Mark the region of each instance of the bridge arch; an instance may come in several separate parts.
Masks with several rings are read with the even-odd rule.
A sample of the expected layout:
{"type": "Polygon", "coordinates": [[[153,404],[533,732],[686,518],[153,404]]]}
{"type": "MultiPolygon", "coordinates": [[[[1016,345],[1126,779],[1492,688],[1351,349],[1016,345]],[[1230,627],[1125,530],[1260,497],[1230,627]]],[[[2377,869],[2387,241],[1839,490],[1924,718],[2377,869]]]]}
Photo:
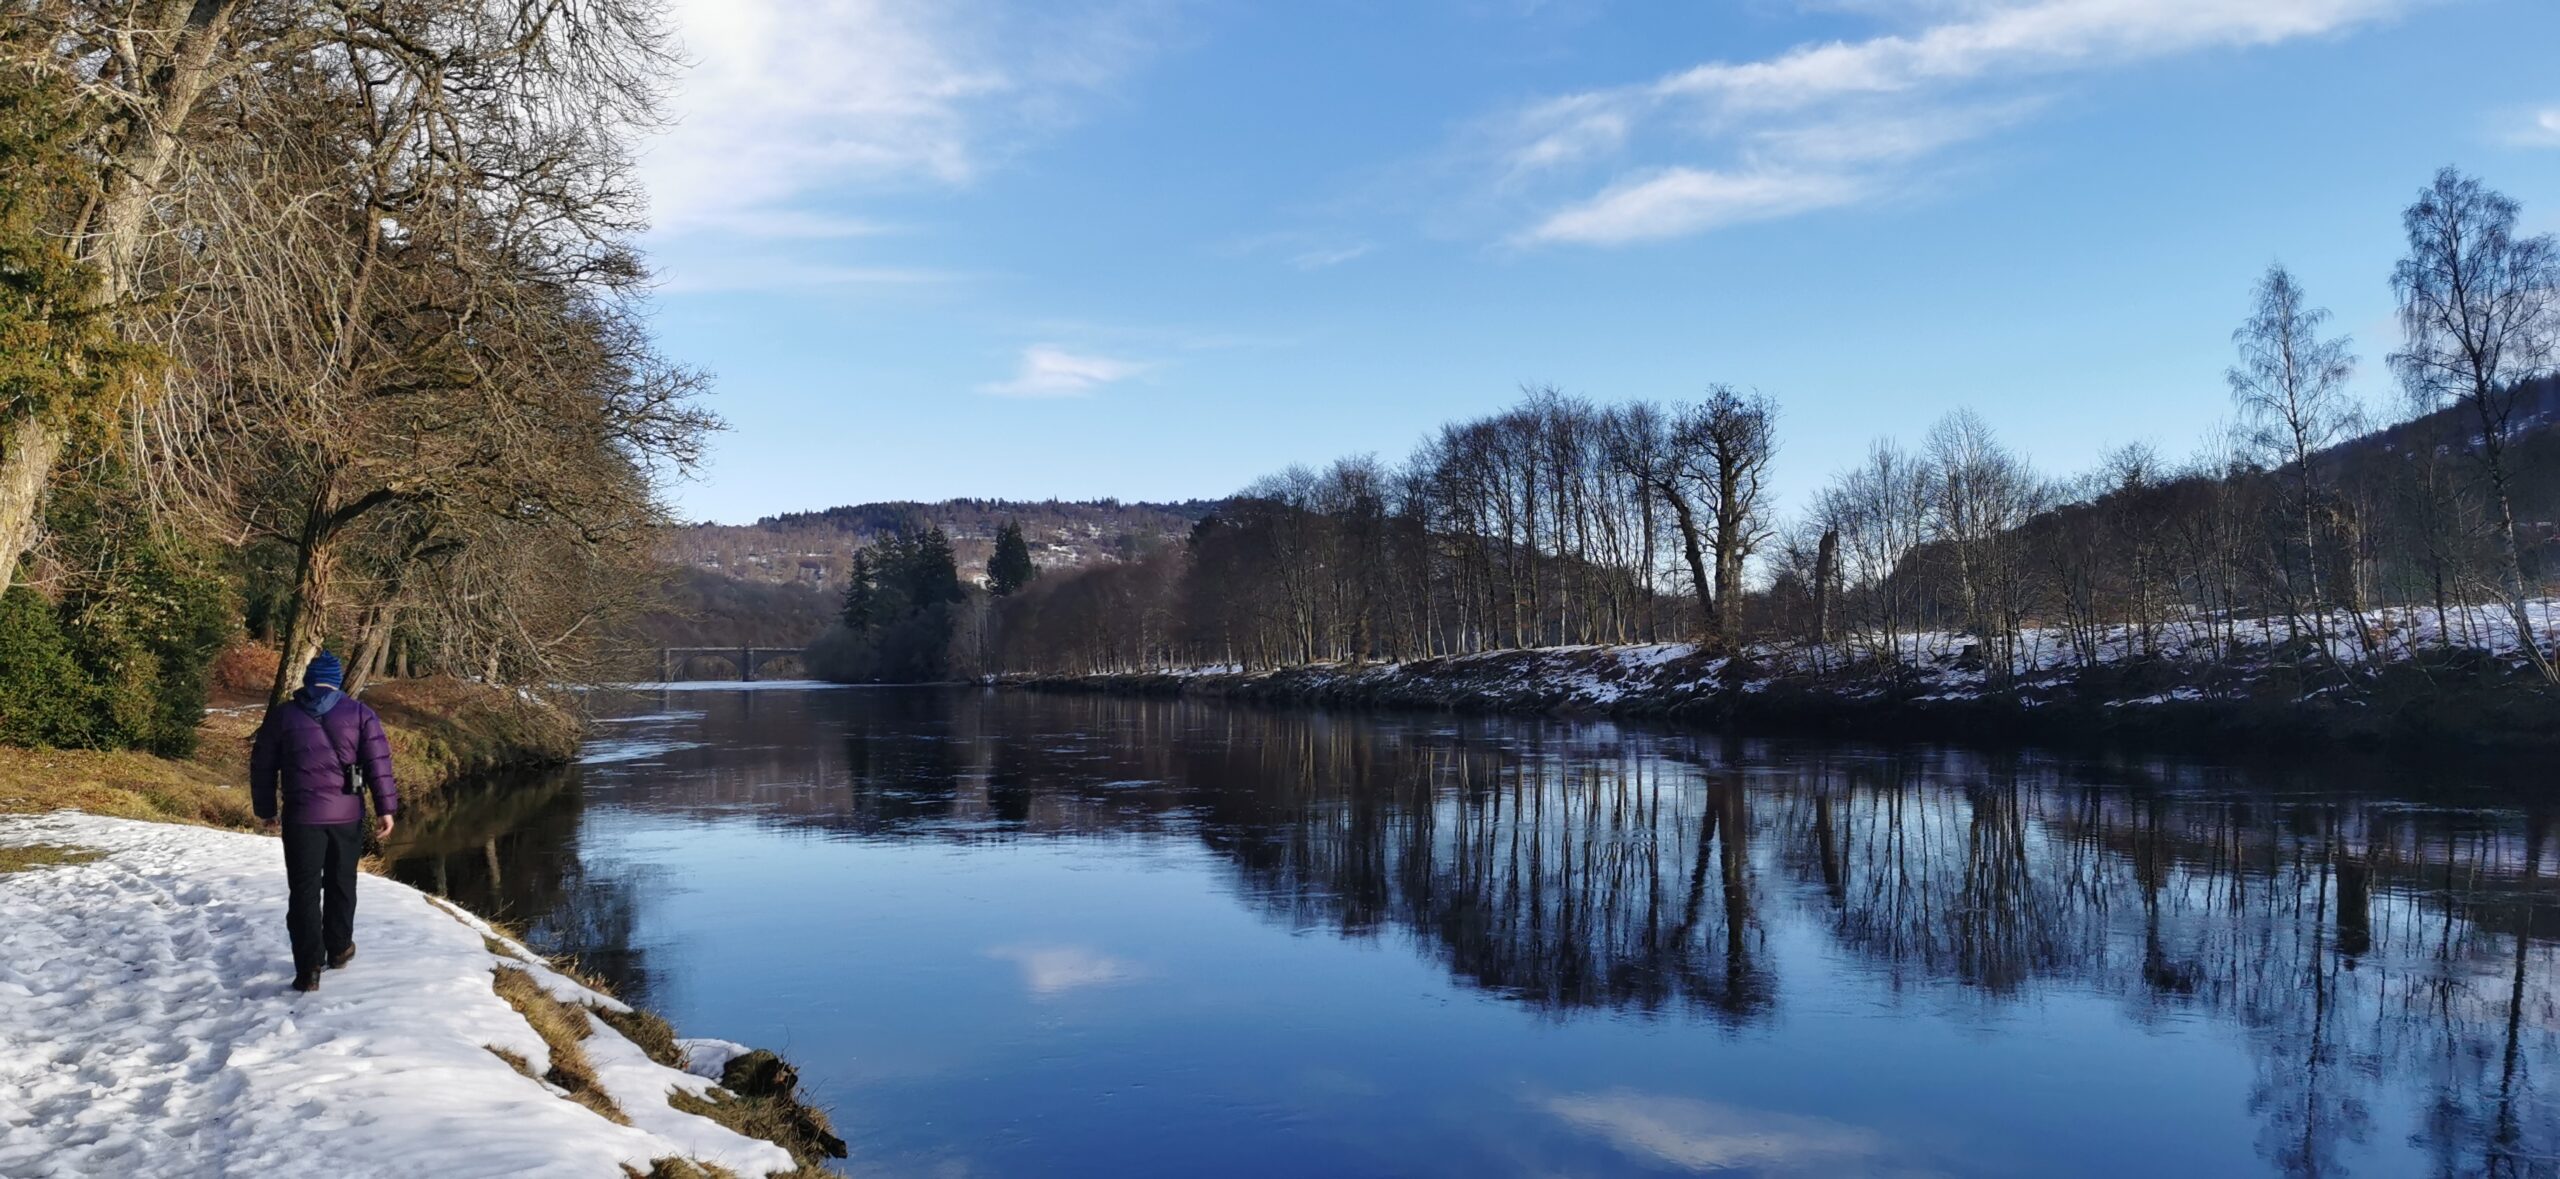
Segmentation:
{"type": "Polygon", "coordinates": [[[786,666],[806,675],[801,649],[794,647],[671,647],[662,649],[660,655],[661,683],[703,678],[729,678],[752,683],[770,666],[786,666]],[[728,667],[726,675],[710,677],[697,675],[693,669],[705,660],[728,667]]]}

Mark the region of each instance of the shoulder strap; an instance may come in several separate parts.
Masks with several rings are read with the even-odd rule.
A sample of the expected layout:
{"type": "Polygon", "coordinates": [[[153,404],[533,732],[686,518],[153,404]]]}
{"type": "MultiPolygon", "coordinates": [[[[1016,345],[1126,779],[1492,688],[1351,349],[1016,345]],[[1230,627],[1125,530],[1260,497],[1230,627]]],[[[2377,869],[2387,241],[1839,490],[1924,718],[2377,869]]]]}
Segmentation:
{"type": "MultiPolygon", "coordinates": [[[[324,743],[328,746],[336,764],[334,768],[342,777],[356,758],[339,749],[325,722],[325,712],[312,710],[302,700],[293,700],[293,706],[310,718],[322,734],[324,743]]],[[[350,698],[333,705],[330,711],[355,705],[355,701],[350,698]]],[[[357,727],[357,738],[360,755],[361,735],[361,722],[357,727]]]]}

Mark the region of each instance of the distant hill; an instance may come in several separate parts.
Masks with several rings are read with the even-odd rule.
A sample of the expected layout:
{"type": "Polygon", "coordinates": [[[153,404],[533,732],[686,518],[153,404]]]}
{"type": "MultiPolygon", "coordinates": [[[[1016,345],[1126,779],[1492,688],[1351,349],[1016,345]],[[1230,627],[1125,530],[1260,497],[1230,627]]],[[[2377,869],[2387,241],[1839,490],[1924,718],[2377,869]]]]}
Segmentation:
{"type": "Polygon", "coordinates": [[[959,499],[934,502],[881,502],[770,516],[748,525],[696,525],[675,531],[668,556],[675,564],[748,582],[794,583],[827,590],[837,589],[853,551],[900,527],[940,527],[951,540],[965,581],[982,581],[997,531],[1008,521],[1019,523],[1031,547],[1035,563],[1044,569],[1075,568],[1110,559],[1124,559],[1187,536],[1192,526],[1218,506],[1218,500],[1171,503],[1125,503],[1118,501],[1014,501],[991,499],[959,499]]]}
{"type": "MultiPolygon", "coordinates": [[[[2431,447],[2458,451],[2480,432],[2477,418],[2469,408],[2455,404],[2348,439],[2322,453],[2329,462],[2366,453],[2407,453],[2431,447]]],[[[2552,378],[2517,386],[2509,433],[2512,440],[2560,425],[2560,378],[2552,378]]]]}

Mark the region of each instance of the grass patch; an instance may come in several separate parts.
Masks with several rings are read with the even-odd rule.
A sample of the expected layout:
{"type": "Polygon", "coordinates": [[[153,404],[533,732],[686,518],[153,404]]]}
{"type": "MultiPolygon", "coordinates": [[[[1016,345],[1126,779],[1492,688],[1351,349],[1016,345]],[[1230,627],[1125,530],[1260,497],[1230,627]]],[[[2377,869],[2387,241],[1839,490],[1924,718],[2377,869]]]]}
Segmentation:
{"type": "Polygon", "coordinates": [[[502,966],[494,971],[494,990],[516,1010],[548,1045],[551,1061],[549,1069],[542,1079],[566,1091],[570,1099],[619,1124],[630,1125],[627,1117],[598,1084],[582,1044],[593,1032],[584,1008],[564,1004],[546,992],[528,971],[502,966]]]}
{"type": "Polygon", "coordinates": [[[826,1139],[836,1144],[832,1153],[806,1138],[809,1118],[823,1131],[826,1124],[824,1115],[795,1101],[741,1097],[723,1090],[714,1090],[705,1098],[679,1089],[671,1094],[668,1103],[679,1111],[704,1117],[747,1137],[773,1142],[785,1148],[799,1165],[796,1170],[778,1173],[773,1179],[837,1179],[837,1173],[824,1166],[824,1159],[843,1156],[842,1144],[829,1134],[826,1139]]]}
{"type": "Polygon", "coordinates": [[[0,875],[42,867],[73,865],[101,859],[104,853],[93,849],[61,845],[35,844],[31,845],[0,846],[0,875]]]}
{"type": "Polygon", "coordinates": [[[484,1045],[485,1048],[519,1073],[529,1078],[539,1079],[532,1069],[529,1062],[520,1054],[492,1045],[484,1045]]]}
{"type": "Polygon", "coordinates": [[[821,1179],[834,1173],[824,1167],[825,1160],[847,1157],[846,1145],[834,1132],[824,1112],[800,1100],[796,1072],[772,1052],[753,1051],[730,1062],[722,1078],[722,1087],[700,1096],[680,1089],[670,1094],[669,1104],[680,1111],[706,1118],[744,1136],[775,1143],[787,1150],[799,1168],[788,1175],[797,1179],[821,1179]]]}
{"type": "Polygon", "coordinates": [[[621,1168],[628,1179],[739,1179],[735,1173],[712,1164],[672,1156],[653,1160],[650,1170],[645,1172],[626,1164],[621,1168]]]}
{"type": "MultiPolygon", "coordinates": [[[[263,698],[254,697],[208,713],[197,728],[196,752],[180,760],[133,751],[61,750],[0,745],[0,815],[75,809],[104,816],[248,830],[258,827],[246,789],[251,743],[264,714],[263,698]]],[[[461,777],[513,767],[557,763],[575,755],[579,724],[570,714],[507,690],[450,678],[386,681],[367,691],[364,700],[382,715],[393,750],[395,772],[405,803],[423,800],[461,777]]]]}
{"type": "Polygon", "coordinates": [[[34,814],[69,808],[106,816],[239,829],[255,827],[243,774],[227,782],[218,770],[198,761],[164,759],[140,752],[37,749],[0,746],[0,814],[34,814]]]}
{"type": "Polygon", "coordinates": [[[567,713],[505,689],[447,677],[384,681],[368,688],[362,699],[382,716],[394,750],[396,772],[406,781],[438,785],[461,777],[515,767],[554,764],[573,758],[580,739],[580,722],[567,713]]]}

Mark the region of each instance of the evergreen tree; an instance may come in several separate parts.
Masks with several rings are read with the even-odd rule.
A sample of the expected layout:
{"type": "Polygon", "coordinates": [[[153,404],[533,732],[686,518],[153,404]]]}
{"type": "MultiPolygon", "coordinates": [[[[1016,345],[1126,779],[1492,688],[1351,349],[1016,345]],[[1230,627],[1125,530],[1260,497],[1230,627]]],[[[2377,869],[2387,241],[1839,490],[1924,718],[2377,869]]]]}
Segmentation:
{"type": "Polygon", "coordinates": [[[868,549],[854,551],[848,573],[848,582],[842,605],[842,618],[846,628],[858,634],[867,633],[878,619],[878,589],[868,549]]]}
{"type": "Polygon", "coordinates": [[[906,541],[902,581],[907,588],[910,609],[915,610],[938,604],[958,603],[965,598],[958,575],[956,559],[946,534],[937,526],[918,534],[910,534],[906,541]]]}
{"type": "Polygon", "coordinates": [[[990,591],[998,597],[1010,596],[1030,583],[1039,574],[1019,524],[1009,519],[999,530],[988,569],[990,591]]]}

